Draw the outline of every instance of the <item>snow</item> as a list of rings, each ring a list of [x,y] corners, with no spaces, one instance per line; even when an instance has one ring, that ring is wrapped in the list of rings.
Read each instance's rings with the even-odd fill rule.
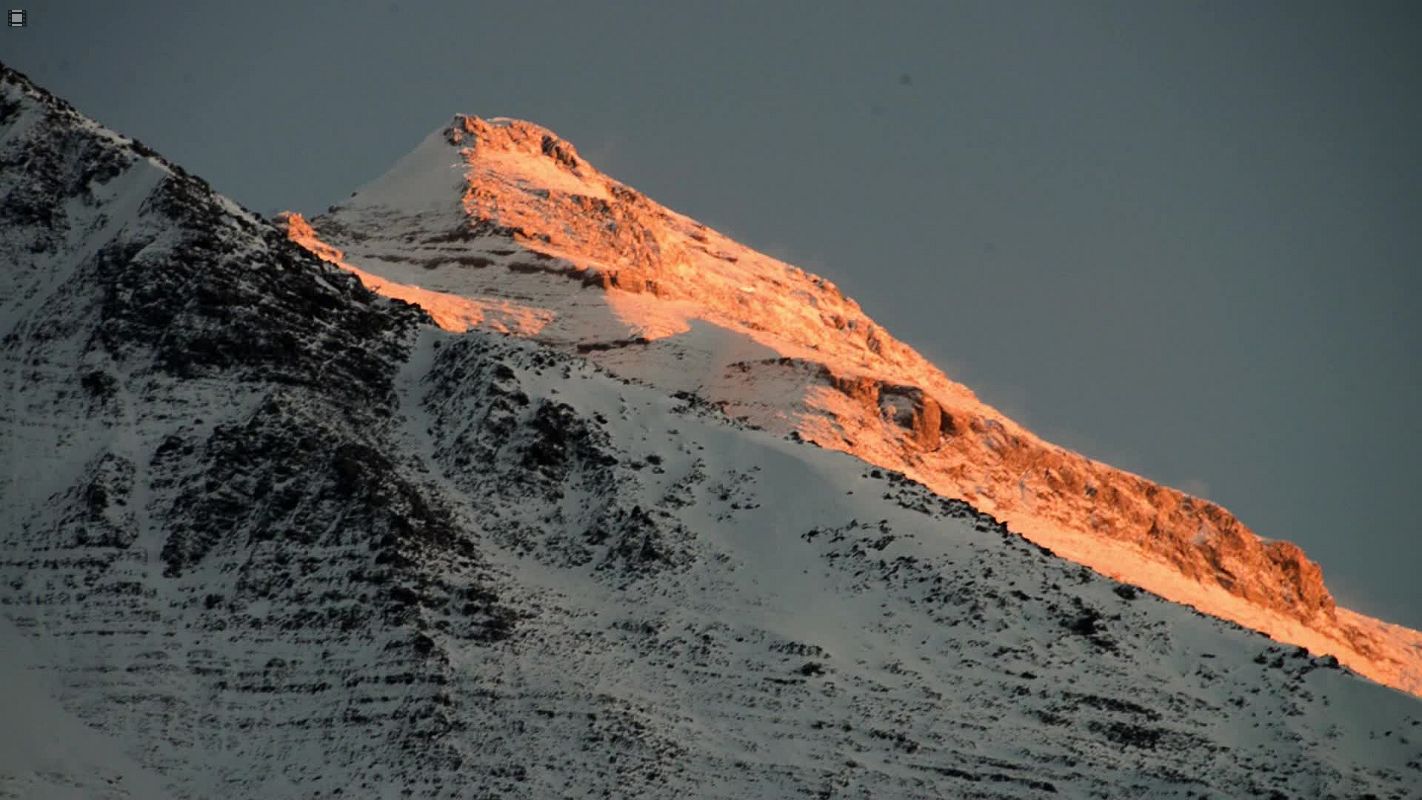
[[[0,797],[784,797],[788,796],[981,797],[1408,796],[1422,780],[1422,701],[1260,636],[1051,556],[981,512],[855,456],[796,440],[809,406],[838,410],[813,418],[831,435],[861,435],[847,394],[812,380],[824,363],[786,357],[772,331],[756,333],[688,299],[584,286],[577,264],[537,257],[499,237],[402,245],[401,231],[447,232],[439,218],[375,204],[338,213],[326,224],[382,220],[381,236],[323,254],[351,272],[517,314],[543,309],[537,329],[467,320],[444,331],[396,303],[360,293],[353,280],[215,201],[216,219],[152,203],[157,181],[146,162],[132,164],[92,198],[54,198],[65,236],[50,252],[25,255],[39,227],[0,225],[0,457],[6,464],[0,499]],[[73,167],[59,152],[0,179],[3,190]],[[65,137],[79,123],[58,121],[20,136]],[[164,303],[135,295],[165,286]]]
[[[42,667],[51,661],[35,655],[33,641],[19,631],[5,618],[0,616],[0,707],[5,708],[5,722],[0,727],[0,797],[21,800],[164,800],[171,797],[160,776],[138,764],[125,751],[121,743],[84,723],[60,705]]]
[[[1422,634],[1349,612],[1336,613],[1317,567],[1300,554],[1274,548],[1217,506],[1044,442],[977,398],[871,320],[829,282],[752,250],[642,197],[586,163],[557,135],[530,122],[459,117],[362,193],[420,200],[402,208],[394,199],[379,217],[345,206],[312,221],[310,236],[294,237],[315,252],[340,247],[340,265],[383,293],[423,305],[446,330],[488,329],[520,335],[591,359],[621,376],[672,391],[696,391],[731,414],[898,471],[1004,519],[1034,541],[1095,570],[1312,650],[1334,654],[1373,679],[1422,695]],[[418,211],[432,197],[463,198],[463,220]],[[445,163],[456,157],[465,165],[464,183],[450,190]],[[945,434],[912,427],[915,419],[942,419],[953,427]],[[1235,578],[1227,588],[1215,576],[1221,558],[1234,564]],[[1198,537],[1205,527],[1231,531],[1228,537]],[[513,232],[472,234],[485,222]],[[919,417],[916,410],[930,403],[938,412]],[[567,158],[549,155],[550,142]]]
[[[433,131],[414,149],[395,163],[392,168],[378,179],[359,188],[351,198],[341,204],[342,209],[398,209],[411,212],[430,212],[447,215],[451,224],[458,219],[458,200],[463,191],[465,166],[457,153],[450,147],[441,131]]]
[[[1386,754],[1384,731],[1414,727],[1420,706],[1404,696],[1332,671],[1311,671],[1282,695],[1268,666],[1254,663],[1268,641],[1149,597],[1127,602],[1103,582],[1015,541],[886,501],[894,484],[870,475],[861,461],[686,412],[655,389],[610,380],[594,372],[516,368],[518,384],[534,398],[555,396],[585,417],[607,418],[609,438],[633,457],[645,447],[659,454],[658,469],[619,480],[620,502],[667,513],[694,533],[692,566],[626,580],[618,572],[563,566],[551,551],[492,550],[496,565],[517,585],[533,588],[546,610],[512,649],[453,651],[452,662],[472,687],[493,681],[535,708],[579,709],[606,695],[647,709],[644,723],[716,764],[708,785],[724,796],[778,796],[795,784],[766,785],[766,772],[792,764],[831,765],[850,752],[866,774],[848,781],[889,795],[913,772],[904,756],[847,746],[873,718],[909,740],[912,753],[935,752],[928,761],[961,770],[988,762],[1035,765],[1026,774],[1072,796],[1115,783],[1055,766],[1077,759],[1100,765],[1105,752],[1077,738],[1062,739],[1033,714],[1051,709],[1053,692],[1128,699],[1143,710],[1129,711],[1123,730],[1155,717],[1159,736],[1227,742],[1234,752],[1191,769],[1192,754],[1160,752],[1159,758],[1189,774],[1230,775],[1240,762],[1279,763],[1282,790],[1305,794],[1323,786],[1363,788],[1354,771],[1366,764],[1386,775],[1410,744]],[[578,511],[599,502],[572,480],[564,482],[563,516],[550,521],[544,508],[483,485],[493,465],[481,464],[473,474],[444,473],[467,501],[474,526],[491,531],[536,524],[544,541],[574,536],[588,521]],[[1054,604],[1074,596],[1106,614],[1119,657],[1065,635]],[[435,436],[419,449],[433,458],[456,432],[440,428],[475,411],[463,405],[432,413],[427,406],[408,412],[408,437]],[[1147,752],[1126,748],[1139,770],[1128,779],[1152,796],[1176,796],[1182,787],[1160,777]],[[412,388],[440,380],[434,338],[420,343],[404,385]],[[964,617],[944,610],[923,587],[937,578],[956,588],[976,584]],[[563,753],[558,725],[527,718],[525,736],[548,737],[540,751]],[[821,722],[861,730],[844,739],[805,734]],[[826,671],[800,685],[797,671],[812,660]],[[552,792],[562,769],[528,778]],[[678,486],[689,488],[690,505],[666,504]],[[1215,791],[1241,794],[1245,786],[1222,778]],[[799,688],[761,690],[773,677]],[[1301,737],[1303,760],[1294,761],[1292,737]],[[1037,689],[1021,696],[1004,691],[1016,684]],[[1280,696],[1302,710],[1280,714]],[[831,546],[835,535],[864,547]]]

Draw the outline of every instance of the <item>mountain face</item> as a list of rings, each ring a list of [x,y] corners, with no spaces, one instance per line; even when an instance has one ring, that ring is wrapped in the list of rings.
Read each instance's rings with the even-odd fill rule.
[[[599,173],[554,133],[526,122],[459,115],[381,177],[317,219],[286,218],[291,238],[313,253],[354,273],[376,291],[421,305],[447,330],[488,329],[515,334],[586,358],[619,376],[668,390],[694,393],[736,418],[901,472],[943,494],[995,515],[1032,540],[1080,564],[1316,652],[1329,653],[1376,681],[1422,693],[1422,635],[1337,608],[1317,566],[1293,543],[1259,538],[1221,507],[1046,443],[985,404],[871,320],[829,282],[740,245]]]
[[[1347,624],[1296,549],[1261,543],[1220,510],[1040,443],[933,370],[823,281],[755,254],[597,174],[567,144],[530,124],[460,118],[331,215],[277,225],[250,214],[139,144],[102,128],[9,69],[0,69],[0,686],[11,721],[0,749],[0,798],[447,797],[1406,797],[1422,780],[1422,704],[1350,673],[1333,658],[1280,643],[1059,558],[984,511],[1134,547],[1123,521],[1153,514],[1163,521],[1126,567],[1202,576],[1227,596],[1338,643]],[[1100,506],[1101,530],[1070,528],[1087,509],[1088,487]],[[1213,525],[1187,546],[1174,537],[1193,518]]]

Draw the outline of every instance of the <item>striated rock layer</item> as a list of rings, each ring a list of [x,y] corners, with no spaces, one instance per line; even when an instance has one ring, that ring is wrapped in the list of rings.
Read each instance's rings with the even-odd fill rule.
[[[756,252],[600,173],[557,135],[530,122],[459,115],[376,180],[310,223],[293,213],[286,218],[290,237],[318,256],[356,273],[375,291],[421,305],[447,330],[488,328],[576,351],[621,376],[675,391],[692,392],[737,418],[902,472],[947,496],[962,498],[1059,554],[1177,601],[1338,659],[1378,682],[1422,694],[1422,634],[1337,608],[1317,565],[1292,543],[1259,537],[1222,507],[1045,442],[983,402],[873,321],[829,281]]]

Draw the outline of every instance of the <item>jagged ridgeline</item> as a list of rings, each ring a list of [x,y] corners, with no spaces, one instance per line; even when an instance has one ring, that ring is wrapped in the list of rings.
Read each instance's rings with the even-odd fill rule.
[[[317,220],[300,248],[282,226],[247,212],[147,149],[94,123],[8,68],[0,71],[0,692],[16,731],[0,756],[0,796],[125,798],[500,797],[968,797],[1117,796],[1406,797],[1422,776],[1422,708],[1415,699],[1361,679],[1328,658],[1284,645],[1085,569],[1027,541],[972,502],[945,497],[912,472],[808,444],[825,430],[769,424],[786,396],[820,385],[806,408],[865,407],[920,454],[977,430],[964,394],[802,352],[787,355],[707,314],[676,312],[675,278],[651,276],[659,290],[629,293],[631,261],[605,280],[569,281],[563,271],[613,270],[533,247],[529,220],[479,227],[464,167],[439,173],[457,193],[448,206],[419,182]],[[536,155],[556,170],[588,169],[569,145],[537,139]],[[719,264],[751,263],[742,250],[692,226]],[[466,275],[497,275],[503,294],[447,292]],[[737,275],[718,303],[770,294]],[[322,252],[313,241],[344,227],[346,239]],[[866,326],[841,304],[837,331]],[[747,323],[764,311],[747,299]]]

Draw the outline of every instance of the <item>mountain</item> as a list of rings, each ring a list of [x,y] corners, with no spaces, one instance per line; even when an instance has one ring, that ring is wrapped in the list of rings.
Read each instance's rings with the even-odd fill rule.
[[[554,133],[524,121],[458,116],[381,177],[310,223],[296,215],[286,218],[291,238],[315,254],[360,276],[374,290],[421,305],[447,330],[487,329],[511,333],[587,358],[619,376],[670,391],[692,392],[737,418],[901,473],[1006,521],[1014,530],[1078,564],[1339,660],[1374,680],[1422,694],[1422,634],[1336,607],[1317,565],[1292,543],[1258,537],[1223,508],[1046,443],[987,405],[883,329],[827,281],[740,245],[598,172]]]
[[[932,454],[995,440],[973,423],[998,417],[951,383],[913,383],[921,362],[821,281],[764,259],[609,182],[606,196],[564,191],[600,178],[565,144],[525,124],[460,120],[329,216],[277,224],[249,213],[139,143],[106,130],[8,68],[0,68],[0,673],[10,722],[0,754],[0,797],[986,797],[1405,797],[1422,779],[1422,703],[1306,650],[1283,644],[1057,557],[971,503],[930,485]],[[463,160],[482,129],[508,136],[510,155],[490,157],[485,174]],[[1037,443],[1005,420],[989,428],[1003,452]],[[540,229],[564,201],[589,210]],[[1001,463],[964,465],[964,474],[992,475]],[[851,442],[830,446],[835,424]]]

